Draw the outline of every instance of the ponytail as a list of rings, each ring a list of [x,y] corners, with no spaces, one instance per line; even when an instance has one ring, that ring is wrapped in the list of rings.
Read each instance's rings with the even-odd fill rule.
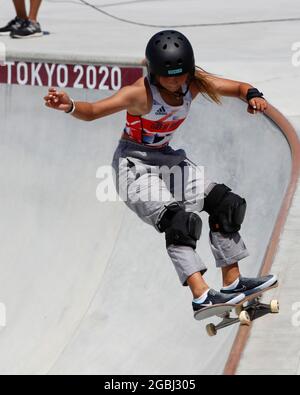
[[[212,84],[209,80],[209,76],[214,74],[212,74],[205,71],[205,70],[198,66],[197,65],[194,74],[192,78],[192,81],[194,81],[199,90],[199,91],[206,99],[210,100],[210,99],[214,102],[221,105],[221,101],[220,96],[216,91]]]

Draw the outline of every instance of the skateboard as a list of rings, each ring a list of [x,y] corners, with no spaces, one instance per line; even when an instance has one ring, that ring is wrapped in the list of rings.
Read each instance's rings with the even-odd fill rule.
[[[209,336],[213,336],[217,335],[218,330],[237,323],[249,326],[254,319],[269,313],[279,313],[279,304],[278,300],[272,300],[267,304],[263,303],[260,301],[262,294],[278,286],[278,281],[275,284],[265,289],[245,297],[242,301],[237,304],[217,304],[210,307],[206,307],[199,311],[194,313],[194,318],[200,321],[211,317],[216,316],[222,319],[217,325],[211,323],[206,326],[206,331]],[[232,315],[235,310],[235,316]]]

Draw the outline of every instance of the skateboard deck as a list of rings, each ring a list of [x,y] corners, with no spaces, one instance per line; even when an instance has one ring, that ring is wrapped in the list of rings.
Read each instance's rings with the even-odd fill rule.
[[[272,300],[269,304],[265,304],[260,301],[262,294],[278,286],[278,282],[277,282],[271,286],[245,297],[242,301],[237,304],[218,304],[204,308],[199,311],[194,313],[194,318],[200,321],[211,317],[216,316],[222,319],[220,323],[216,325],[212,324],[208,324],[206,327],[207,333],[211,336],[216,335],[218,330],[238,322],[243,325],[250,325],[252,321],[262,315],[269,313],[279,313],[279,302],[276,300]],[[234,318],[231,314],[234,310],[236,314]]]

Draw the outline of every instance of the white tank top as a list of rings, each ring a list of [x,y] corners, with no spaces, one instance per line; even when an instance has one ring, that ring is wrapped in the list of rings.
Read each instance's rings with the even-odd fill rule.
[[[130,138],[136,142],[151,147],[160,148],[168,144],[172,138],[174,133],[185,120],[188,114],[192,100],[191,92],[189,90],[183,98],[183,103],[179,106],[172,106],[166,103],[162,98],[157,87],[151,84],[148,78],[146,76],[152,95],[152,107],[149,113],[141,116],[137,116],[127,113],[126,127],[123,132],[127,133]],[[182,91],[185,92],[188,86],[184,85],[182,87]]]

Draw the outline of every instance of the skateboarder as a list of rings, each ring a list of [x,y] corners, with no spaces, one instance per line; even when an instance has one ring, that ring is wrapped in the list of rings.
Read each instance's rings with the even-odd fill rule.
[[[130,86],[124,87],[111,97],[92,103],[75,101],[66,94],[51,87],[45,99],[46,106],[68,113],[81,120],[91,121],[123,110],[127,110],[127,122],[115,153],[112,164],[117,176],[117,186],[119,194],[127,193],[126,205],[144,221],[165,235],[167,251],[175,267],[182,285],[189,286],[193,295],[192,307],[195,312],[209,305],[224,303],[236,304],[249,294],[273,285],[277,280],[274,275],[257,278],[244,278],[240,272],[238,262],[249,255],[239,232],[244,219],[247,201],[231,191],[228,186],[208,180],[204,181],[204,194],[195,193],[195,185],[200,182],[200,176],[196,165],[189,160],[183,150],[173,150],[169,144],[174,133],[187,116],[192,102],[199,93],[219,104],[221,96],[230,96],[248,100],[248,113],[265,112],[268,104],[260,91],[247,83],[219,78],[195,66],[193,49],[189,41],[182,33],[170,29],[156,33],[149,41],[146,48],[146,63],[148,75]],[[201,234],[202,221],[198,213],[203,210],[209,214],[210,235],[209,242],[218,268],[222,269],[223,287],[219,292],[210,288],[202,276],[208,270],[195,250]],[[174,190],[176,186],[166,180],[162,172],[152,172],[154,166],[164,166],[170,168],[176,165],[188,176],[183,177],[184,197],[180,200],[176,198]],[[142,199],[142,195],[150,190],[162,199]]]

